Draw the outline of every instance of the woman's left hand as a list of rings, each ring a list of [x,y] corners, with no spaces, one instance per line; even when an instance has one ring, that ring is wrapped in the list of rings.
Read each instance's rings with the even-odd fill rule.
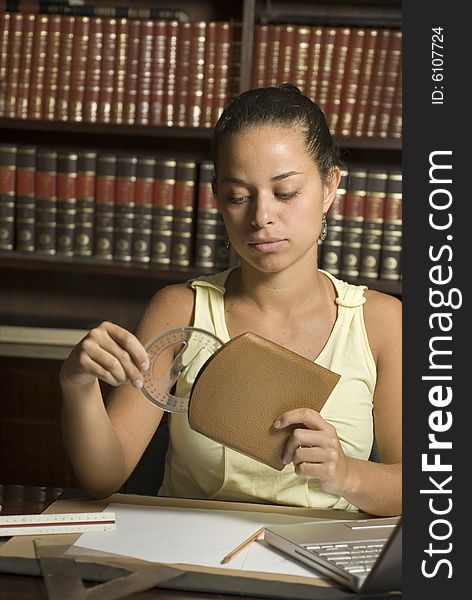
[[[318,479],[322,490],[326,492],[341,495],[347,477],[348,461],[343,451],[335,428],[330,424],[315,410],[307,408],[302,408],[289,411],[281,415],[273,424],[274,428],[281,429],[291,425],[301,425],[294,429],[286,444],[283,461],[286,465],[293,461],[296,475],[306,477],[312,477]]]

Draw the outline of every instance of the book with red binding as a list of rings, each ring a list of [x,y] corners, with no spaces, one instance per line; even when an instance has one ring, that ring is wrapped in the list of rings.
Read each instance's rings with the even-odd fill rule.
[[[364,220],[364,211],[366,191],[367,171],[364,167],[356,166],[351,169],[345,198],[343,240],[342,245],[341,268],[340,275],[348,277],[358,277],[360,272],[360,260]]]
[[[164,101],[166,72],[167,66],[166,60],[167,54],[167,23],[163,20],[156,20],[154,23],[154,41],[151,65],[150,98],[149,119],[151,125],[162,125],[164,122]]]
[[[204,60],[203,91],[202,108],[199,127],[211,127],[215,124],[212,121],[212,108],[214,103],[215,83],[216,55],[217,48],[216,44],[217,24],[214,20],[206,23],[205,53]]]
[[[52,120],[55,118],[59,72],[61,42],[61,38],[63,26],[61,17],[57,15],[51,15],[48,19],[48,27],[44,76],[44,85],[39,107],[41,112],[39,118],[46,120]]]
[[[177,57],[178,48],[180,43],[180,29],[178,21],[169,21],[167,24],[167,31],[166,74],[163,101],[163,124],[167,126],[173,126],[175,122],[175,116],[174,112],[175,108]]]
[[[296,29],[295,25],[285,24],[280,26],[280,42],[279,53],[276,77],[277,84],[280,84],[284,82],[292,82],[292,74],[294,70],[295,56],[295,35]]]
[[[127,60],[129,41],[129,20],[124,18],[117,20],[116,28],[116,40],[114,62],[113,84],[112,101],[110,119],[112,123],[124,123],[124,110]]]
[[[69,120],[69,111],[70,93],[72,81],[72,55],[74,43],[75,29],[75,17],[69,17],[65,16],[61,18],[60,42],[58,54],[57,75],[54,86],[49,90],[55,99],[54,106],[54,115],[51,114],[50,108],[48,108],[48,118],[63,121]]]
[[[389,133],[390,123],[394,109],[396,88],[401,82],[402,58],[402,30],[392,30],[385,68],[385,74],[380,102],[379,114],[374,132],[374,137],[379,137],[383,138],[387,137]]]
[[[307,78],[306,91],[309,98],[316,102],[319,86],[321,62],[321,52],[324,27],[311,27],[310,34],[309,51],[306,80]]]
[[[367,112],[363,132],[363,136],[374,137],[377,128],[377,124],[380,112],[381,104],[381,100],[385,77],[385,73],[392,30],[388,29],[380,29],[373,68],[373,75],[367,103]]]
[[[138,63],[136,106],[136,114],[135,123],[143,125],[149,124],[150,118],[150,97],[152,70],[153,47],[154,41],[154,21],[150,20],[142,20],[141,25],[140,42],[139,46]]]
[[[360,73],[355,104],[353,105],[352,124],[349,128],[349,134],[358,137],[364,136],[367,119],[369,112],[369,105],[368,105],[371,87],[374,76],[374,67],[379,37],[379,30],[375,28],[367,28],[364,43]]]
[[[319,79],[317,86],[316,96],[314,99],[323,111],[326,112],[329,96],[329,88],[333,67],[334,50],[337,43],[337,39],[341,28],[335,27],[324,27],[321,43],[321,52],[319,70]]]
[[[254,45],[252,65],[252,71],[251,88],[265,87],[266,83],[266,66],[268,62],[268,51],[269,25],[264,25],[256,24],[254,30]]]
[[[67,120],[72,121],[83,121],[84,113],[85,89],[87,74],[87,63],[90,32],[91,30],[91,18],[87,17],[76,17],[74,26],[72,50],[70,83],[67,116]],[[92,43],[92,53],[93,51],[93,41]]]
[[[182,127],[186,125],[186,112],[188,93],[188,89],[190,73],[190,59],[191,37],[192,27],[190,23],[180,23],[178,36],[179,40],[176,55],[175,84],[175,94],[173,100],[173,110],[172,125]]]
[[[7,56],[4,81],[5,83],[5,89],[4,93],[5,99],[5,108],[4,113],[6,117],[16,118],[16,109],[18,94],[18,86],[20,78],[20,65],[22,54],[23,31],[25,18],[24,14],[12,14],[10,20],[8,33]]]
[[[198,127],[201,121],[203,104],[205,46],[206,44],[206,22],[202,21],[191,23],[190,40],[189,73],[187,85],[186,102],[184,121],[185,125],[189,127]]]
[[[28,114],[28,103],[29,99],[31,78],[33,74],[32,69],[32,59],[34,43],[35,26],[36,16],[32,14],[24,14],[23,30],[20,53],[18,81],[16,91],[15,118],[27,118]]]
[[[124,77],[123,118],[121,122],[128,124],[134,124],[136,119],[139,67],[139,58],[141,31],[141,21],[137,20],[128,20],[128,41]]]
[[[50,17],[46,15],[38,15],[35,21],[35,27],[33,39],[33,46],[31,60],[31,72],[26,113],[27,118],[36,119],[41,119],[42,115],[43,101],[45,94],[45,77]]]
[[[82,121],[94,123],[98,121],[98,110],[100,94],[102,61],[103,53],[107,51],[103,43],[103,34],[104,20],[101,18],[91,18],[89,30],[86,58],[84,62],[86,70],[84,84],[84,88],[82,112]]]
[[[305,94],[308,88],[308,83],[307,79],[310,51],[310,27],[301,26],[296,27],[294,45],[294,54],[293,67],[291,73],[291,80],[299,88],[301,92]]]
[[[348,72],[348,63],[351,59],[353,50],[351,41],[354,34],[354,30],[347,27],[339,27],[336,31],[335,42],[333,52],[332,65],[325,105],[326,106],[325,113],[330,130],[333,135],[337,132],[340,115],[341,100],[346,84],[346,76]]]
[[[351,28],[348,52],[339,104],[337,106],[339,113],[335,123],[334,132],[340,136],[351,136],[353,132],[353,118],[358,100],[359,84],[362,74],[362,64],[366,35],[366,30],[362,28]]]
[[[101,57],[100,71],[98,81],[98,94],[97,121],[101,123],[111,123],[111,111],[113,99],[113,89],[115,73],[115,63],[117,40],[117,20],[113,18],[103,19],[103,39]]]

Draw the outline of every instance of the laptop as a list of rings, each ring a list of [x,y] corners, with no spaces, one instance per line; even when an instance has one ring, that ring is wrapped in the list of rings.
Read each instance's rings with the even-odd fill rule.
[[[270,546],[325,575],[354,591],[363,593],[395,591],[401,591],[402,563],[402,517],[389,517],[387,518],[372,518],[357,520],[341,520],[333,521],[319,520],[293,525],[270,525],[265,531],[265,541]]]

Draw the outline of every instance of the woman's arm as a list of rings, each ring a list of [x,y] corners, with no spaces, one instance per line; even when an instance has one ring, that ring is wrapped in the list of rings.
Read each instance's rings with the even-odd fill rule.
[[[62,366],[60,377],[63,398],[62,413],[62,426],[64,442],[78,480],[92,496],[103,497],[118,490],[131,473],[152,437],[162,417],[163,412],[148,402],[140,390],[149,358],[142,344],[165,329],[186,326],[191,322],[193,309],[193,292],[183,284],[163,288],[151,301],[139,325],[136,336],[116,325],[106,322],[91,331],[73,350]],[[105,406],[100,390],[99,379],[115,387]]]
[[[341,496],[362,510],[373,515],[384,516],[402,514],[402,462],[401,345],[401,302],[391,297],[371,291],[364,306],[365,319],[369,340],[377,366],[377,382],[374,397],[374,433],[381,463],[376,463],[345,456],[334,427],[326,421],[315,411],[308,409],[287,412],[278,419],[281,428],[301,422],[306,428],[295,429],[287,443],[284,459],[286,463],[294,461],[296,473],[301,476],[316,477],[324,491]]]

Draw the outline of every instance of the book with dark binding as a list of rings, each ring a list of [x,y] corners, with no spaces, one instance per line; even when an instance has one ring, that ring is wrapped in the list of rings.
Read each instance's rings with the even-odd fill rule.
[[[364,222],[360,263],[360,274],[361,278],[376,279],[379,277],[384,215],[384,207],[385,203],[387,179],[388,175],[386,170],[369,170],[366,185],[366,193],[364,211]]]
[[[116,169],[115,192],[114,238],[113,260],[118,261],[123,261],[127,262],[131,261],[132,255],[133,234],[134,226],[135,196],[136,170],[137,156],[123,155],[117,157]]]
[[[15,250],[23,252],[34,252],[35,248],[35,207],[36,203],[35,184],[36,160],[36,146],[24,146],[20,145],[17,150],[16,189],[15,214]]]
[[[188,13],[182,9],[143,5],[118,6],[108,5],[102,6],[90,3],[86,4],[71,4],[66,1],[53,1],[29,0],[25,2],[21,0],[3,0],[0,4],[0,10],[4,10],[10,12],[22,12],[24,11],[43,14],[56,14],[86,17],[129,18],[130,19],[175,19],[181,21],[187,21],[191,18]]]
[[[153,199],[151,247],[151,263],[159,265],[169,266],[171,262],[172,238],[175,198],[176,174],[176,160],[157,160],[155,170],[154,180]]]
[[[115,184],[117,160],[115,155],[105,153],[101,153],[97,155],[96,168],[96,177],[95,208],[93,254],[98,259],[109,261],[113,260],[114,240]]]
[[[56,254],[64,256],[74,256],[77,204],[77,180],[78,156],[76,152],[67,150],[59,150],[57,158],[57,214],[56,237]]]
[[[188,161],[177,161],[176,168],[175,199],[172,238],[171,265],[178,268],[184,268],[190,266],[193,256],[194,231],[196,206],[195,198],[196,184],[197,166],[195,161],[186,160]]]
[[[319,264],[322,269],[328,271],[334,275],[339,275],[341,270],[342,247],[344,226],[344,211],[345,197],[347,192],[348,178],[348,170],[342,167],[340,182],[334,199],[327,213],[327,235],[325,239],[322,243],[319,251],[320,253]]]
[[[7,144],[1,143],[0,146],[0,250],[13,250],[15,242],[14,238],[15,234],[15,215],[16,181],[17,147],[13,144]]]
[[[138,156],[136,168],[135,197],[134,220],[134,224],[132,244],[132,260],[136,262],[145,263],[149,263],[151,254],[151,245],[153,210],[153,194],[155,167],[156,162],[155,158],[146,156]]]
[[[388,175],[385,203],[383,234],[380,264],[380,279],[400,281],[402,271],[401,267],[402,247],[402,172],[392,171]]]
[[[74,252],[75,256],[89,257],[93,255],[94,222],[95,204],[95,189],[97,152],[93,150],[82,150],[78,152],[77,171],[77,191],[76,222]]]
[[[36,154],[36,166],[35,181],[36,195],[35,218],[35,252],[51,255],[56,253],[57,202],[57,151],[44,147],[38,147]]]
[[[199,165],[198,193],[195,236],[194,259],[194,263],[196,267],[209,268],[215,268],[216,264],[217,231],[218,217],[218,211],[212,187],[213,172],[213,165],[211,161],[202,161]]]
[[[343,237],[340,275],[352,278],[359,276],[360,270],[360,258],[362,245],[362,241],[364,218],[364,210],[366,191],[367,171],[365,168],[356,166],[351,169],[349,179],[345,200]]]

